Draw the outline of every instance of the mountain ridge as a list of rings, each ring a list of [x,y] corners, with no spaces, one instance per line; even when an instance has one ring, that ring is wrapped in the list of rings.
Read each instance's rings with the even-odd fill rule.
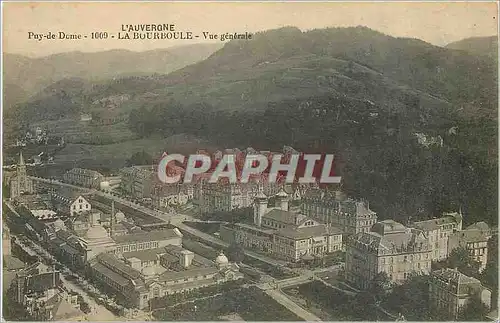
[[[467,38],[454,42],[448,44],[444,47],[446,48],[458,50],[462,50],[470,53],[476,55],[486,56],[496,60],[498,59],[498,36],[488,36],[486,37],[473,37]]]
[[[32,58],[18,54],[5,53],[3,58],[4,70],[4,83],[23,88],[25,94],[20,98],[16,95],[5,94],[13,99],[7,99],[7,109],[23,101],[52,84],[65,78],[78,77],[91,80],[101,80],[127,76],[167,73],[206,58],[223,44],[190,44],[192,45],[179,46],[163,49],[157,49],[140,52],[125,50],[113,50],[89,53],[80,51],[75,51],[64,53],[58,53],[41,57]]]

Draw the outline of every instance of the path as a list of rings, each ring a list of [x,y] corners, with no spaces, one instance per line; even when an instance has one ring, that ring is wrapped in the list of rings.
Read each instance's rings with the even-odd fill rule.
[[[269,289],[264,291],[279,303],[284,306],[289,310],[306,321],[321,321],[321,319],[316,316],[303,308],[294,302],[287,296],[279,290],[275,289]]]

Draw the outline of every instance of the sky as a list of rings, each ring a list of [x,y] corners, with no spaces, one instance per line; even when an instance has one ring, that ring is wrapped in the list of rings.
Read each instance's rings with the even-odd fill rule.
[[[497,4],[493,2],[428,2],[398,3],[393,2],[365,3],[327,2],[305,3],[265,3],[261,2],[245,3],[213,3],[132,2],[84,3],[80,2],[66,3],[3,2],[3,52],[14,53],[35,57],[70,51],[94,52],[115,49],[126,49],[136,51],[142,51],[194,43],[204,42],[202,35],[204,31],[216,34],[254,32],[294,25],[304,31],[309,29],[331,27],[344,27],[362,25],[392,36],[417,38],[439,46],[468,37],[489,36],[497,35],[498,21]],[[118,40],[118,34],[124,24],[175,24],[175,31],[192,32],[201,36],[193,40]],[[29,32],[36,34],[54,33],[58,36],[60,31],[69,34],[78,34],[87,35],[87,39],[73,40],[43,40],[29,39]],[[108,39],[91,39],[91,32],[108,32]]]

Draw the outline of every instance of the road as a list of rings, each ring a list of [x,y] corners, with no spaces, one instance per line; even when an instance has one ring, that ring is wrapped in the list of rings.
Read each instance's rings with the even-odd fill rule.
[[[316,316],[303,308],[294,302],[287,296],[279,290],[275,289],[269,289],[264,291],[279,303],[286,307],[289,310],[306,321],[321,321],[321,319]]]

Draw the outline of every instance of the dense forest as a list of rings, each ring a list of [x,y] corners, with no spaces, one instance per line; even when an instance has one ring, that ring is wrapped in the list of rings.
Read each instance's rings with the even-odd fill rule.
[[[336,171],[343,178],[345,190],[352,195],[369,199],[372,207],[379,213],[380,218],[393,218],[406,222],[409,218],[418,219],[435,216],[444,211],[457,211],[461,208],[467,223],[484,220],[492,224],[496,223],[496,186],[497,180],[496,157],[488,147],[495,147],[496,122],[484,119],[466,120],[458,114],[442,110],[427,111],[420,108],[419,98],[410,96],[406,98],[406,109],[388,110],[368,102],[354,101],[328,95],[300,101],[287,101],[271,103],[263,112],[228,112],[217,110],[207,104],[184,106],[173,100],[157,104],[151,109],[142,108],[130,112],[129,124],[131,128],[143,137],[159,133],[165,136],[181,133],[187,133],[207,138],[224,147],[252,147],[263,150],[280,150],[283,145],[291,145],[300,151],[322,153],[326,152],[336,154]],[[436,144],[427,146],[418,143],[416,132],[423,132],[428,136],[443,138],[443,145]]]

